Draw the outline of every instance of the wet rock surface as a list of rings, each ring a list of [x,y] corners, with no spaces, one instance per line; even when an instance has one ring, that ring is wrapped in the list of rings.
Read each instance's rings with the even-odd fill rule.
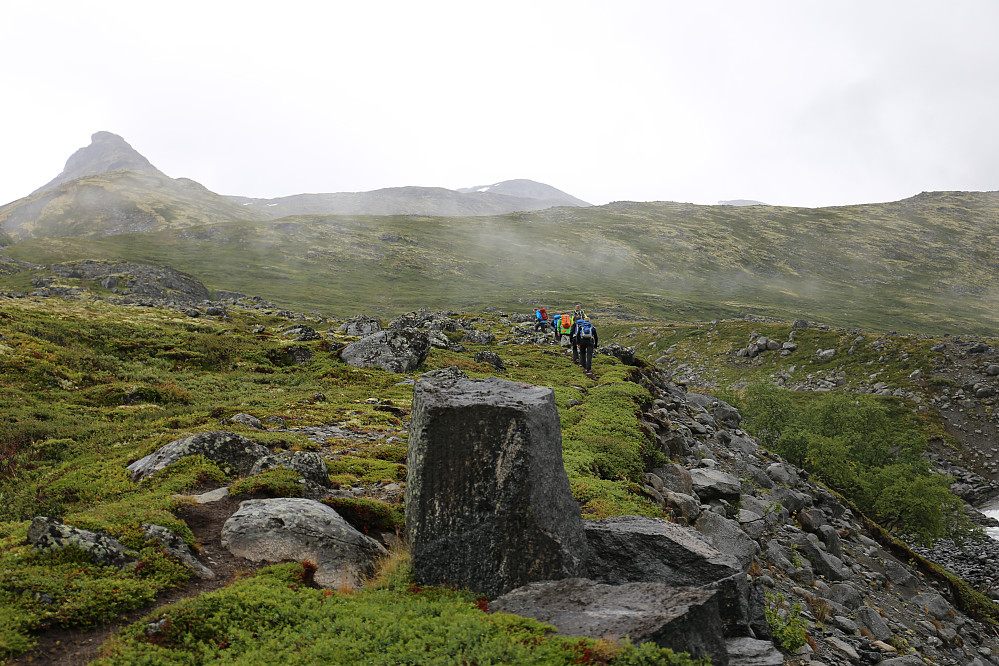
[[[414,392],[410,432],[406,494],[406,519],[414,577],[421,583],[455,585],[486,594],[500,594],[528,582],[579,575],[583,570],[586,546],[578,505],[572,496],[562,462],[560,425],[552,389],[494,378],[479,380],[419,380]]]

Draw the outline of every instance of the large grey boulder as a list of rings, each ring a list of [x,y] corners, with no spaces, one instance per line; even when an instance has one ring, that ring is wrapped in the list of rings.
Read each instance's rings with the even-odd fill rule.
[[[619,516],[595,521],[584,521],[585,532],[591,551],[588,567],[588,577],[600,582],[617,584],[638,581],[656,581],[678,586],[702,586],[739,573],[739,562],[732,556],[724,554],[709,544],[705,538],[694,530],[662,519],[633,516]]]
[[[849,570],[841,560],[818,546],[819,540],[813,535],[808,535],[804,533],[799,533],[794,536],[792,543],[796,546],[798,551],[808,559],[816,573],[832,581],[838,581],[846,579],[849,574]]]
[[[635,516],[620,516],[597,521],[583,521],[591,553],[588,563],[588,577],[599,582],[613,584],[646,581],[662,583],[677,587],[704,587],[721,591],[718,601],[726,635],[752,635],[749,605],[750,590],[737,558],[721,552],[707,542],[706,538],[695,530],[660,519]]]
[[[563,464],[560,425],[553,390],[496,378],[419,381],[415,386],[410,430],[405,508],[413,572],[418,582],[436,585],[454,585],[493,596],[534,581],[582,575],[587,546],[578,504],[572,496]]]
[[[397,373],[410,372],[418,368],[426,359],[430,349],[430,341],[428,335],[415,329],[407,328],[380,331],[365,337],[349,345],[340,352],[341,359],[350,365],[357,367],[374,367]]]
[[[662,583],[640,582],[617,585],[606,585],[587,579],[571,578],[563,580],[533,583],[514,590],[492,601],[489,611],[510,613],[533,618],[556,627],[561,635],[621,640],[627,637],[635,644],[649,642],[697,657],[710,656],[712,664],[724,666],[729,662],[717,604],[717,592],[703,589],[673,587]]]
[[[279,562],[288,560],[313,562],[316,566],[315,580],[320,586],[328,588],[346,587],[359,587],[365,578],[373,572],[375,563],[386,551],[379,543],[356,530],[329,506],[313,500],[297,498],[246,500],[224,524],[220,543],[234,555],[253,561]]]
[[[310,452],[294,451],[264,456],[256,461],[249,474],[256,475],[270,469],[282,467],[297,472],[304,478],[323,487],[330,487],[330,483],[328,469],[324,460],[318,453]]]
[[[133,481],[138,481],[188,456],[200,454],[217,463],[231,467],[242,476],[249,473],[257,460],[269,454],[269,449],[239,434],[223,431],[214,431],[195,434],[180,438],[165,445],[155,452],[130,464],[127,468],[132,474]]]
[[[753,560],[760,551],[759,545],[742,531],[737,523],[711,511],[704,511],[698,516],[695,527],[698,531],[706,536],[710,543],[718,550],[735,558],[743,571],[747,571]]]
[[[690,470],[691,481],[695,492],[702,502],[706,502],[723,499],[730,502],[738,501],[742,493],[741,481],[737,477],[719,470],[710,468],[695,468]]]
[[[138,561],[138,553],[127,548],[116,539],[108,535],[74,527],[63,523],[59,519],[42,516],[34,518],[28,530],[27,539],[34,549],[41,552],[50,552],[73,546],[77,547],[88,552],[96,563],[122,568]]]

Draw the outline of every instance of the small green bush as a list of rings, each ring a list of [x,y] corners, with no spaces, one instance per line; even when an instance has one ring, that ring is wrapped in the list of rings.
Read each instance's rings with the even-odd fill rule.
[[[794,603],[789,610],[785,610],[785,600],[782,594],[774,594],[768,591],[765,596],[765,618],[771,630],[774,640],[782,649],[793,653],[807,642],[807,621],[801,616],[802,608],[801,603]]]
[[[366,534],[382,532],[405,531],[405,514],[402,506],[366,498],[349,498],[331,497],[320,501],[332,508],[351,525],[356,529]]]
[[[822,482],[851,500],[866,514],[899,532],[906,532],[927,545],[942,537],[961,539],[975,530],[961,510],[961,501],[949,491],[949,479],[933,472],[921,455],[926,443],[915,422],[905,408],[892,401],[879,401],[871,396],[833,392],[808,396],[807,404],[797,405],[791,393],[768,384],[752,385],[746,392],[745,425],[767,445],[792,463],[809,471]]]

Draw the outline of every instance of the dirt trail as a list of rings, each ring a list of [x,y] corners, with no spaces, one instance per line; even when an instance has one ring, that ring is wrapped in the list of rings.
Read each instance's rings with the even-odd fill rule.
[[[202,549],[197,558],[215,573],[215,579],[205,580],[194,578],[181,587],[163,592],[153,604],[124,614],[113,622],[88,629],[56,628],[48,630],[38,636],[38,645],[36,649],[8,662],[15,665],[50,666],[77,666],[89,663],[100,656],[100,649],[104,642],[121,629],[162,606],[227,586],[239,573],[258,569],[261,565],[233,556],[221,546],[220,537],[223,524],[237,509],[239,502],[228,497],[215,503],[186,505],[177,515],[189,525]]]

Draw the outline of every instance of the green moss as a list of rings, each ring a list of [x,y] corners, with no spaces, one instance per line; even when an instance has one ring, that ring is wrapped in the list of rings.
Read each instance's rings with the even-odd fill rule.
[[[384,481],[394,482],[405,481],[406,477],[406,465],[373,458],[363,458],[355,456],[342,456],[334,460],[327,460],[327,466],[331,479],[337,477],[352,478],[363,484],[368,485]]]
[[[302,478],[299,472],[279,467],[266,470],[260,474],[242,479],[230,485],[229,490],[230,495],[235,496],[247,494],[256,496],[260,495],[268,497],[301,497],[303,493],[303,487],[299,482]]]

